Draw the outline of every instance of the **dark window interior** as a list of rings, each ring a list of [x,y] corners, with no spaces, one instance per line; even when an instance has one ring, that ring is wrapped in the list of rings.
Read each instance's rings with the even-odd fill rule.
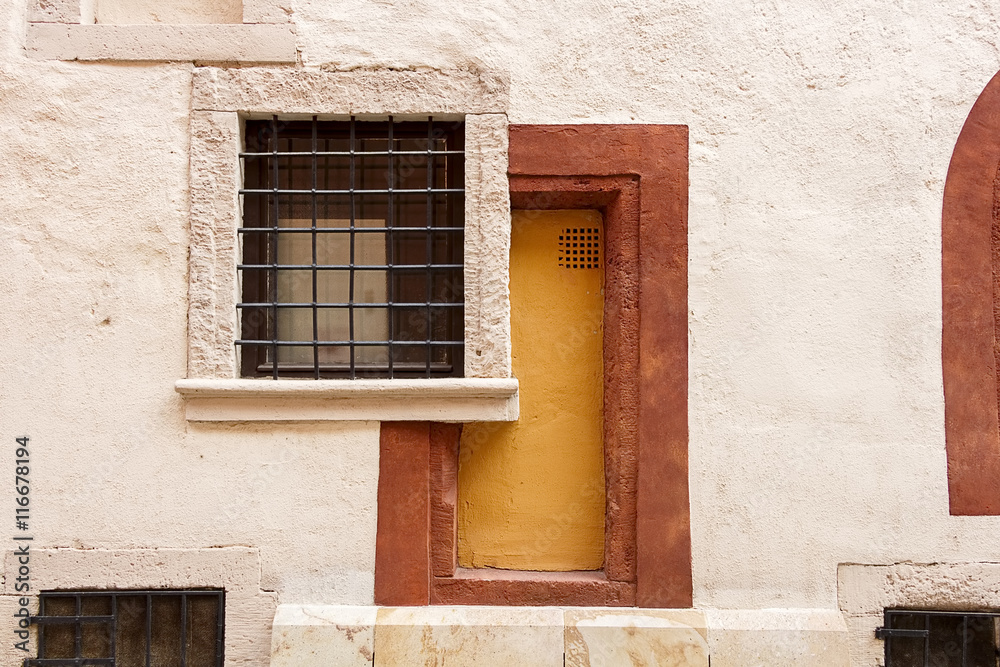
[[[106,665],[114,667],[219,667],[223,666],[224,592],[218,590],[154,591],[51,591],[40,594],[39,616],[32,618],[38,626],[38,658],[25,660],[26,667],[46,665]]]
[[[998,633],[1000,626],[998,615],[994,613],[887,610],[885,614],[885,626],[876,632],[885,642],[885,667],[998,667]]]
[[[461,376],[464,332],[463,250],[464,215],[464,126],[461,122],[427,120],[422,122],[288,121],[273,119],[246,122],[242,229],[243,261],[239,268],[242,283],[241,322],[242,375],[246,377],[304,377],[321,378]]]

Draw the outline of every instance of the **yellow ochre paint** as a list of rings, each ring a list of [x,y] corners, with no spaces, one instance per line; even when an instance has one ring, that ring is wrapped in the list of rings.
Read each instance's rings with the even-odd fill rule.
[[[603,243],[595,239],[589,243],[599,247],[599,263],[588,269],[559,266],[561,251],[559,236],[567,237],[566,230],[597,230],[603,240],[602,215],[590,210],[513,211],[510,259],[510,287],[513,369],[520,386],[520,420],[514,423],[467,423],[462,433],[458,489],[458,526],[459,564],[463,567],[489,567],[520,570],[556,571],[597,570],[603,567],[605,496],[603,457]]]

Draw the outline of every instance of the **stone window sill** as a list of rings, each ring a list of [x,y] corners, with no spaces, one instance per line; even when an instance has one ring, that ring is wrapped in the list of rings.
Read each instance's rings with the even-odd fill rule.
[[[186,420],[196,422],[276,421],[434,421],[438,422],[513,421],[518,418],[518,380],[512,379],[455,378],[451,379],[385,380],[258,380],[183,379],[176,382],[175,389],[185,400]]]

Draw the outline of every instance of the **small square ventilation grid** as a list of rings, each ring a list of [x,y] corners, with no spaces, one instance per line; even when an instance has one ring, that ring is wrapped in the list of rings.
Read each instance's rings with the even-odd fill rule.
[[[601,255],[600,229],[595,227],[585,228],[564,228],[558,238],[558,261],[560,267],[574,269],[601,269],[600,259]]]

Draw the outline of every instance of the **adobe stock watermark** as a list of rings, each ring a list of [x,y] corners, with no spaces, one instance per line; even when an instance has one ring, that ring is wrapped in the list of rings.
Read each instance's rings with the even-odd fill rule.
[[[33,538],[28,534],[30,517],[30,453],[28,448],[29,436],[15,437],[15,503],[14,524],[17,532],[13,538],[15,542],[14,554],[17,564],[17,571],[14,580],[14,590],[22,595],[17,600],[17,610],[14,615],[16,622],[14,633],[15,637],[14,648],[27,652],[30,633],[31,614],[29,609],[30,599],[26,594],[30,592],[30,542]]]

